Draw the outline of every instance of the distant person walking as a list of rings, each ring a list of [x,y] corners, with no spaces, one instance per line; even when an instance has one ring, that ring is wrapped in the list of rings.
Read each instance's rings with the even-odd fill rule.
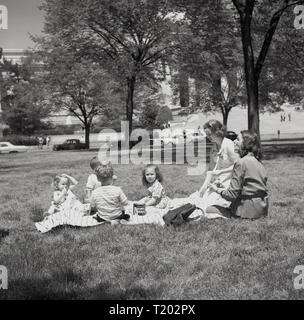
[[[291,114],[289,112],[288,117],[289,121],[291,121]]]
[[[52,137],[48,136],[46,138],[46,145],[48,149],[49,147],[51,142],[51,138]]]
[[[277,133],[278,135],[278,139],[280,139],[280,130],[278,130]]]
[[[38,149],[43,149],[43,143],[44,141],[43,137],[38,137]]]

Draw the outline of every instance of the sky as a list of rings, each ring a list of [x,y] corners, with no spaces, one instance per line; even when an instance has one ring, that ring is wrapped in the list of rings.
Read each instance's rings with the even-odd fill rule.
[[[31,40],[29,33],[35,35],[40,35],[43,28],[43,12],[37,8],[42,2],[44,0],[0,0],[0,5],[6,6],[8,11],[8,30],[0,30],[0,47],[7,49],[24,49],[35,46]]]

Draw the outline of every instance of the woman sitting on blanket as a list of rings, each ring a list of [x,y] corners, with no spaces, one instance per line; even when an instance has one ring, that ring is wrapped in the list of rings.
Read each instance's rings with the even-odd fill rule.
[[[219,214],[228,217],[232,216],[244,218],[255,219],[268,215],[268,193],[266,184],[267,180],[266,170],[261,162],[261,156],[259,140],[257,135],[248,131],[242,131],[235,142],[235,149],[240,153],[241,159],[238,159],[235,164],[233,169],[231,181],[228,188],[220,188],[213,184],[210,184],[210,188],[222,198],[231,202],[231,206],[229,208],[218,205],[212,205],[206,209],[206,214]]]
[[[203,127],[207,137],[214,144],[211,150],[209,170],[207,173],[205,181],[199,192],[201,197],[199,206],[204,212],[210,205],[220,205],[223,207],[230,207],[230,202],[220,196],[211,188],[207,186],[212,182],[227,189],[229,185],[232,173],[233,166],[235,162],[239,157],[239,154],[234,151],[234,142],[225,137],[226,127],[216,120],[210,120],[205,123]]]

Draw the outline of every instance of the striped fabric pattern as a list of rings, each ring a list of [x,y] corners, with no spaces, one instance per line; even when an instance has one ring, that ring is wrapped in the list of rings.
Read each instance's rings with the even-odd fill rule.
[[[79,212],[77,213],[69,211],[61,211],[61,212],[50,215],[46,217],[43,221],[36,223],[35,222],[36,229],[42,233],[43,233],[47,232],[58,226],[65,225],[75,226],[82,227],[90,227],[99,225],[105,223],[103,222],[97,222],[97,220],[92,216],[85,216],[83,212]]]
[[[122,213],[122,208],[128,204],[128,200],[126,196],[120,187],[109,185],[107,186],[102,186],[98,188],[93,191],[90,199],[91,207],[96,208],[98,216],[101,218],[108,221],[118,218]]]

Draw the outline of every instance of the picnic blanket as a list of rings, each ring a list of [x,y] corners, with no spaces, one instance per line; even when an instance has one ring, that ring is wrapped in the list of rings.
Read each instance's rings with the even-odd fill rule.
[[[188,197],[184,198],[176,198],[172,199],[169,203],[169,208],[171,209],[176,208],[187,203],[192,203],[190,204],[196,205],[197,209],[189,216],[189,219],[199,220],[203,217],[209,219],[216,219],[218,218],[227,219],[227,218],[221,215],[215,213],[209,214],[208,215],[205,211],[206,204],[204,203],[204,199],[200,196],[198,191],[197,191],[193,193]]]
[[[47,232],[58,226],[65,225],[75,226],[82,227],[90,227],[100,225],[106,222],[99,222],[93,217],[95,216],[87,215],[85,211],[74,211],[62,210],[62,211],[50,215],[45,218],[40,222],[35,223],[36,229],[42,233]]]
[[[134,225],[149,224],[155,224],[163,227],[165,224],[163,217],[169,210],[176,208],[188,203],[196,205],[197,209],[189,216],[188,220],[198,221],[203,217],[209,219],[215,219],[217,218],[228,219],[218,214],[206,214],[203,209],[202,199],[197,191],[188,197],[184,198],[178,198],[170,199],[166,209],[161,209],[151,206],[146,207],[146,214],[143,216],[133,214],[133,203],[131,200],[125,208],[125,213],[130,215],[130,220],[114,220],[109,222],[112,224]],[[47,216],[43,221],[35,223],[37,230],[43,233],[47,232],[56,227],[62,225],[66,225],[82,227],[87,227],[98,226],[107,222],[98,222],[92,215],[86,215],[85,210],[71,211],[63,210],[63,211]]]
[[[151,206],[146,207],[146,214],[142,216],[140,215],[134,215],[133,212],[133,202],[130,201],[127,207],[125,207],[125,213],[130,215],[130,219],[128,221],[126,220],[120,220],[120,223],[125,225],[129,225],[150,224],[154,224],[162,226],[166,225],[162,217],[167,211],[167,209],[161,209]]]
[[[125,220],[121,220],[120,223],[126,225],[152,224],[160,225],[161,226],[165,226],[165,221],[164,223],[163,216],[170,210],[176,208],[183,205],[183,204],[190,203],[189,198],[176,198],[174,199],[170,199],[168,205],[165,209],[161,209],[151,206],[146,207],[146,214],[143,216],[137,215],[133,215],[133,202],[130,202],[126,208],[126,213],[130,215],[130,219],[127,221]],[[189,220],[199,220],[203,215],[201,209],[197,209],[189,216]]]

